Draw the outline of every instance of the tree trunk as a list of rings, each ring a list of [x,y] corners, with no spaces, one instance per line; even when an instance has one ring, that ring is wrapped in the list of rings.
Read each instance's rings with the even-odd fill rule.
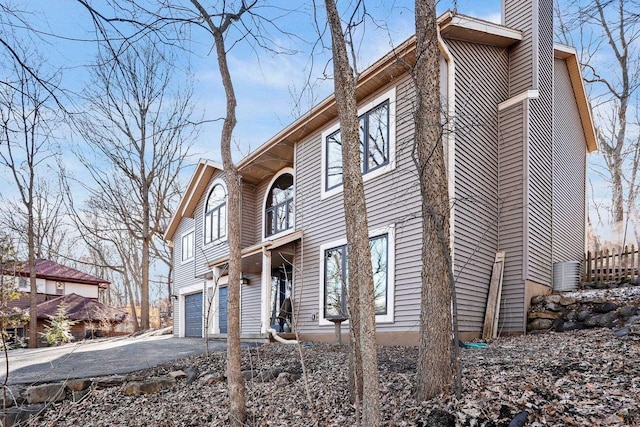
[[[138,320],[137,313],[136,305],[133,294],[132,287],[130,281],[126,275],[127,274],[123,274],[123,279],[128,297],[131,310],[131,314],[133,322],[134,332],[140,330],[140,325]]]
[[[432,398],[451,384],[452,376],[452,325],[451,310],[452,304],[450,276],[450,257],[448,184],[443,150],[439,82],[439,54],[434,0],[415,0],[415,19],[417,44],[414,77],[416,88],[415,135],[414,150],[422,201],[422,224],[423,236],[422,249],[420,339],[419,357],[417,371],[417,398],[421,400]]]
[[[227,108],[221,136],[221,152],[228,191],[227,209],[229,258],[228,287],[228,320],[227,349],[227,382],[228,386],[230,423],[233,426],[243,426],[246,419],[245,384],[241,371],[240,336],[240,288],[241,266],[240,213],[240,182],[236,167],[232,160],[231,143],[232,132],[236,123],[236,118],[235,114],[236,102],[235,94],[227,62],[223,31],[217,28],[213,32],[217,55],[218,63],[225,91]]]
[[[362,404],[362,425],[367,426],[376,426],[380,424],[380,411],[378,369],[377,363],[374,285],[369,240],[367,215],[360,154],[360,135],[355,92],[357,79],[349,62],[340,18],[334,0],[325,0],[327,15],[332,37],[332,45],[334,72],[334,92],[339,115],[342,146],[343,188],[343,199],[348,247],[348,296],[352,334],[355,345],[352,343],[355,371],[354,383],[356,395],[360,395]],[[358,390],[361,383],[362,391]]]
[[[32,185],[29,191],[29,202],[27,207],[28,213],[28,228],[27,232],[28,236],[28,261],[30,285],[30,299],[29,322],[29,348],[38,348],[37,319],[37,286],[35,264],[34,237],[33,199],[32,196]],[[31,174],[31,184],[33,181],[33,171]]]

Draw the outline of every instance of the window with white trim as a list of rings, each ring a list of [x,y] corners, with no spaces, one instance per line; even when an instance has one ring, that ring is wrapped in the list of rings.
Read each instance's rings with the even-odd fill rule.
[[[181,244],[181,258],[182,262],[186,262],[194,258],[194,231],[192,230],[182,235]]]
[[[204,226],[204,243],[207,244],[220,240],[226,237],[226,232],[227,228],[226,221],[226,207],[227,195],[225,187],[221,184],[215,184],[209,194],[205,205]]]
[[[390,139],[390,100],[386,99],[363,114],[359,117],[360,139],[360,153],[362,173],[366,175],[389,164],[391,152]],[[325,192],[338,187],[343,183],[341,130],[337,129],[324,138],[325,150]]]
[[[322,254],[322,273],[323,281],[321,288],[321,324],[326,324],[327,320],[348,317],[347,297],[348,281],[348,247],[345,241],[340,244],[333,246],[325,245],[321,248]],[[373,236],[369,239],[373,272],[376,317],[377,321],[393,321],[393,279],[394,271],[393,267],[394,257],[393,245],[394,237],[393,229],[389,229],[386,233]]]
[[[363,181],[374,179],[396,168],[396,87],[392,88],[359,106],[358,113],[359,117],[361,165]],[[321,198],[330,197],[339,193],[343,190],[342,143],[340,129],[340,123],[336,123],[321,133],[321,141],[322,153]]]
[[[265,210],[265,236],[268,237],[275,235],[289,229],[293,228],[294,224],[294,179],[292,174],[288,173],[282,173],[273,183],[268,193]]]

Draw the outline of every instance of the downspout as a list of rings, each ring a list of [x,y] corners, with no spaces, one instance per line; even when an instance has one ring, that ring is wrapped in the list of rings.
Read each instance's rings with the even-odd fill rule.
[[[267,326],[267,332],[269,332],[277,342],[285,344],[299,344],[298,340],[288,340],[283,338],[279,336],[277,331],[273,329],[269,326],[268,328]]]
[[[452,263],[454,259],[454,248],[455,214],[454,204],[455,198],[455,66],[454,59],[447,45],[441,36],[439,25],[437,34],[440,51],[447,64],[447,91],[446,128],[444,134],[444,138],[447,148],[447,161],[448,191],[450,202],[450,252]]]

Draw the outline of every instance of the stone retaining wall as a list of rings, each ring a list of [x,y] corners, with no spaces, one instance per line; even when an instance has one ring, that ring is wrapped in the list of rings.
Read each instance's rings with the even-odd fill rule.
[[[591,290],[563,293],[555,293],[550,295],[533,297],[528,315],[527,328],[528,333],[541,333],[552,330],[559,332],[588,328],[603,327],[616,329],[618,334],[640,333],[640,287],[631,287],[615,288],[607,287],[602,290]]]

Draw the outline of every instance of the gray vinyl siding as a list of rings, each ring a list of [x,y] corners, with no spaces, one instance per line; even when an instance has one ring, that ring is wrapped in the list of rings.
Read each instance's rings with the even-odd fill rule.
[[[501,111],[499,117],[498,189],[499,205],[499,216],[498,249],[505,252],[505,257],[499,326],[500,330],[511,331],[522,331],[524,324],[524,309],[523,238],[525,219],[525,191],[526,179],[524,169],[526,154],[524,148],[524,141],[526,141],[526,102],[517,104]]]
[[[528,171],[529,175],[528,205],[529,215],[527,243],[528,247],[528,260],[527,279],[544,285],[551,286],[552,265],[552,212],[553,140],[553,65],[553,21],[551,0],[539,0],[538,50],[539,78],[539,98],[531,100],[529,139]]]
[[[511,0],[504,0],[504,22],[506,26],[523,32],[523,40],[511,49],[510,54],[510,60],[509,77],[510,83],[509,96],[513,97],[525,91],[533,88],[534,84],[534,70],[532,66],[534,59],[534,39],[533,34],[534,28],[533,19],[533,1]]]
[[[192,285],[202,281],[195,278],[194,273],[195,263],[194,259],[188,262],[182,263],[181,259],[182,247],[182,235],[194,227],[194,220],[191,218],[183,217],[180,222],[175,233],[174,247],[173,268],[173,294],[178,295],[180,288]],[[180,307],[179,300],[173,298],[173,311],[174,335],[178,337],[180,329],[181,317],[183,317],[183,313],[180,313]]]
[[[581,260],[584,251],[585,239],[585,176],[586,144],[583,133],[579,114],[565,61],[556,58],[554,70],[555,78],[554,107],[554,160],[553,183],[553,262],[574,261]]]
[[[260,275],[243,273],[243,277],[247,278],[249,282],[249,285],[243,285],[241,291],[241,330],[242,334],[256,334],[260,333],[261,325],[260,314],[261,316],[261,279]]]
[[[456,86],[455,183],[454,228],[454,271],[456,282],[459,328],[460,332],[474,332],[482,329],[491,274],[498,243],[498,118],[497,105],[508,97],[508,55],[505,49],[452,40],[447,42],[454,58]]]
[[[216,171],[213,175],[201,199],[199,200],[194,212],[195,222],[195,255],[196,259],[195,268],[195,275],[199,277],[211,273],[211,270],[208,264],[215,260],[228,255],[228,245],[226,241],[215,244],[210,244],[205,247],[204,242],[204,230],[203,226],[204,220],[204,208],[212,183],[217,179],[221,179],[224,181],[223,177],[224,173],[221,171]]]
[[[407,77],[397,83],[396,100],[396,169],[364,183],[367,201],[369,228],[373,230],[395,224],[396,235],[395,246],[395,323],[378,324],[378,331],[417,331],[419,318],[421,233],[419,195],[411,152],[413,129],[412,114],[414,91]],[[332,333],[333,326],[318,326],[320,286],[320,246],[345,237],[342,193],[321,200],[321,135],[319,133],[297,144],[296,173],[296,227],[303,230],[303,256],[300,264],[303,274],[303,280],[296,280],[296,292],[301,298],[300,314],[298,318],[298,325],[302,333]]]
[[[260,237],[258,235],[259,230],[258,230],[261,218],[256,216],[257,207],[261,204],[258,198],[259,196],[256,192],[256,187],[250,184],[244,183],[243,184],[241,206],[241,244],[243,248],[249,247],[259,242]]]

